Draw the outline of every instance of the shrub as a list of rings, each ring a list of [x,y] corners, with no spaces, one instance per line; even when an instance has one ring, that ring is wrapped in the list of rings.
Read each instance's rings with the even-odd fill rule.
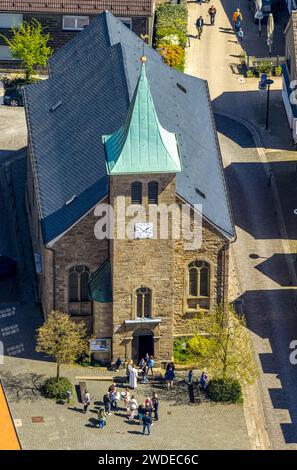
[[[252,69],[248,69],[246,74],[247,76],[247,78],[253,78],[254,76],[254,71]]]
[[[66,399],[67,397],[67,392],[68,390],[72,391],[72,385],[70,381],[66,378],[65,377],[61,377],[58,382],[57,377],[50,377],[50,378],[46,380],[43,387],[43,391],[44,395],[48,398],[54,398],[59,400]]]
[[[209,346],[211,339],[201,335],[197,335],[189,339],[188,344],[189,349],[192,353],[195,356],[202,357],[206,357]]]
[[[275,76],[279,77],[280,76],[282,75],[282,68],[280,66],[276,66],[274,69],[274,72]]]
[[[229,379],[224,379],[214,379],[210,380],[207,389],[207,396],[213,401],[217,402],[240,403],[242,400],[241,385],[237,380]]]
[[[188,346],[187,340],[181,338],[179,339],[174,340],[173,351],[174,361],[177,363],[181,364],[185,364],[193,362],[194,358],[189,349]],[[186,344],[186,348],[184,350],[184,344]]]
[[[13,76],[7,77],[9,76],[2,76],[1,79],[3,86],[5,90],[9,88],[17,87],[27,85],[35,82],[39,80],[37,79],[31,79],[27,80],[23,77],[17,76]]]
[[[185,53],[184,49],[180,46],[176,45],[161,43],[157,45],[157,49],[160,54],[163,57],[163,61],[168,65],[180,71],[184,71],[185,59]]]
[[[259,74],[264,73],[270,75],[272,70],[272,66],[271,62],[266,61],[262,61],[264,62],[260,62],[257,66],[256,69]]]

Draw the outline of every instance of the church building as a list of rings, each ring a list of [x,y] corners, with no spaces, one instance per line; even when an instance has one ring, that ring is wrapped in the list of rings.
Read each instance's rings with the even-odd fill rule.
[[[218,140],[206,81],[179,72],[165,65],[158,54],[109,12],[104,12],[49,60],[49,79],[24,88],[24,95],[28,132],[27,209],[36,264],[40,298],[45,318],[52,309],[68,312],[74,319],[85,322],[94,345],[95,357],[105,363],[121,358],[138,360],[148,352],[160,363],[172,360],[173,339],[192,336],[195,316],[204,315],[217,304],[228,305],[229,245],[235,233]]]

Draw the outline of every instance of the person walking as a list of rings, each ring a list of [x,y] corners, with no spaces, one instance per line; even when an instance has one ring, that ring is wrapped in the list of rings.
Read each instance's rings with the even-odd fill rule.
[[[175,376],[174,370],[171,365],[168,370],[166,372],[164,377],[167,383],[167,386],[168,390],[173,388],[173,384]]]
[[[101,407],[101,409],[100,407],[97,414],[98,418],[98,423],[99,429],[103,429],[106,424],[106,414],[105,410]]]
[[[119,398],[119,391],[118,393],[117,389],[113,389],[110,393],[111,399],[111,407],[114,411],[118,411],[117,403]]]
[[[159,400],[158,395],[155,391],[153,394],[152,400],[152,404],[154,412],[154,417],[156,422],[157,421],[159,420],[159,416],[158,412],[159,408]]]
[[[194,403],[195,402],[194,395],[194,391],[193,376],[193,372],[191,369],[188,374],[187,380],[188,386],[188,391],[189,399],[190,403]]]
[[[202,33],[204,25],[204,21],[202,16],[200,16],[196,21],[196,25],[197,33],[196,37],[200,40]]]
[[[87,411],[91,401],[90,395],[86,389],[82,397],[83,411],[83,412],[85,415]]]
[[[143,417],[143,435],[145,435],[146,428],[148,432],[148,435],[150,435],[150,429],[152,421],[151,417],[150,416],[148,411],[146,411],[145,415]]]
[[[243,22],[243,17],[241,12],[239,8],[237,8],[237,9],[233,14],[232,21],[233,19],[234,26],[236,31],[238,32],[241,26],[242,20]]]
[[[145,356],[145,362],[148,363],[149,361],[150,356],[148,352],[147,352]]]
[[[137,370],[133,365],[130,370],[129,380],[129,384],[130,388],[134,389],[137,388],[137,384],[138,374]]]
[[[132,395],[130,403],[130,415],[129,419],[130,421],[134,420],[136,412],[138,408],[138,404],[136,399],[134,395]]]
[[[199,383],[201,391],[205,392],[207,385],[207,376],[205,372],[202,372],[202,373]]]
[[[238,37],[240,42],[244,42],[243,41],[244,34],[242,28],[240,28],[238,32]]]
[[[210,16],[210,22],[213,27],[215,23],[216,9],[214,6],[215,5],[213,5],[209,8],[208,13]]]
[[[155,364],[155,362],[153,356],[150,356],[149,360],[147,364],[148,370],[148,374],[150,370],[151,372],[152,377],[154,374],[153,368]]]

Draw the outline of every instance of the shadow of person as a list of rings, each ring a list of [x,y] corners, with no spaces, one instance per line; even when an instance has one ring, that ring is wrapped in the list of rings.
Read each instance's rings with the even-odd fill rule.
[[[93,428],[98,427],[98,420],[97,420],[94,418],[90,418],[88,423],[84,426],[86,427],[90,427]]]
[[[68,410],[78,412],[82,414],[84,414],[84,410],[80,408],[74,407],[67,407]]]

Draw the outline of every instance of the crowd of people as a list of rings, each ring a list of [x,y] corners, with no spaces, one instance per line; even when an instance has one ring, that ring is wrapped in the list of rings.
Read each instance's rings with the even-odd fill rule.
[[[147,384],[149,375],[154,376],[154,371],[155,361],[152,355],[146,354],[136,366],[131,360],[127,365],[127,381],[130,385],[126,389],[121,391],[118,387],[115,382],[111,384],[103,397],[103,406],[100,407],[97,413],[98,417],[98,428],[103,429],[107,422],[107,417],[112,415],[113,412],[118,412],[119,408],[125,408],[127,415],[127,419],[131,422],[137,422],[143,426],[141,433],[150,435],[151,427],[153,423],[159,421],[159,398],[157,393],[153,392],[152,396],[147,396],[145,400],[138,404],[137,399],[133,392],[137,387],[138,379],[141,379],[141,383]],[[175,377],[175,367],[173,361],[167,364],[164,376],[168,391],[173,389]],[[194,379],[192,370],[188,372],[187,379],[190,403],[194,401],[193,389]],[[82,397],[83,413],[87,413],[88,408],[91,402],[91,398],[89,393],[86,389]],[[201,391],[204,392],[207,386],[207,377],[205,372],[202,372],[200,379],[196,381]],[[118,371],[124,364],[124,361],[118,358],[112,370]],[[123,405],[119,406],[120,402]]]
[[[239,8],[237,8],[233,14],[232,16],[232,20],[235,31],[238,36],[238,38],[242,43],[244,34],[241,26],[243,21],[243,17],[241,12]],[[196,23],[197,35],[195,36],[199,39],[201,39],[201,37],[205,23],[202,15],[201,15],[197,18]],[[210,18],[210,26],[214,26],[215,22],[215,19],[217,11],[214,5],[210,5],[212,6],[208,9],[208,14]],[[210,1],[208,0],[196,0],[198,4],[207,3]]]

